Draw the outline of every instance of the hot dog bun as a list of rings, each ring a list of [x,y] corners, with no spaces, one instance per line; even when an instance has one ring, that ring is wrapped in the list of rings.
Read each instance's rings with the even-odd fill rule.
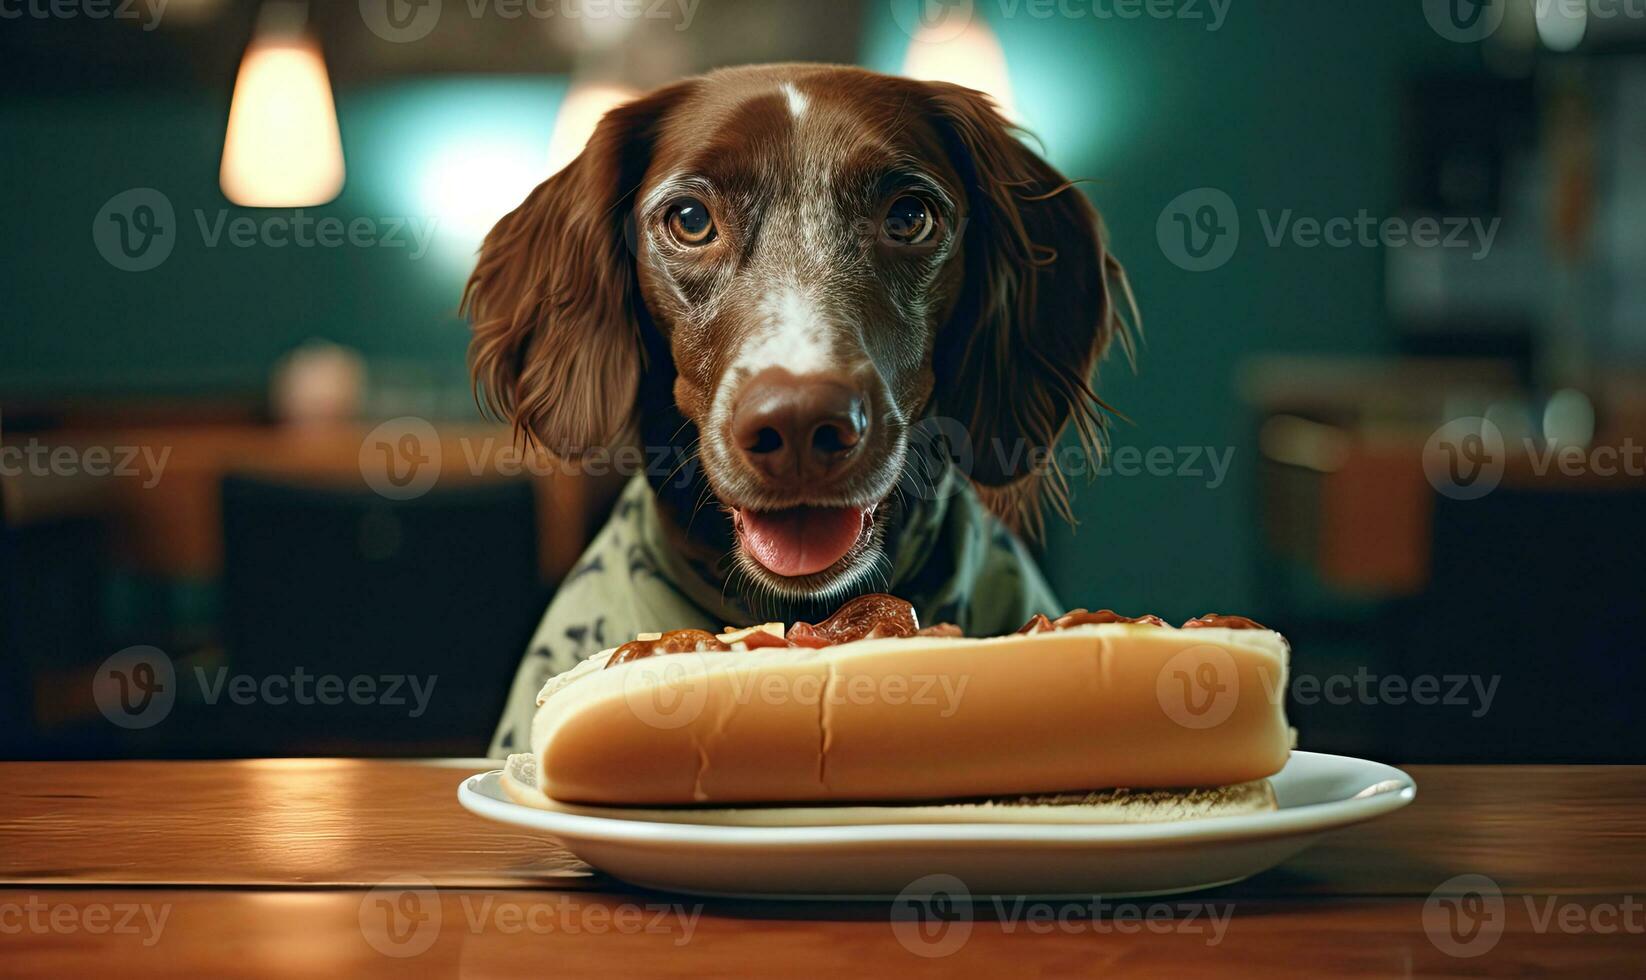
[[[1229,787],[1265,779],[1284,766],[1291,743],[1282,705],[1289,648],[1279,634],[1263,629],[1197,628],[1105,623],[987,639],[923,636],[868,639],[817,649],[796,648],[661,655],[607,667],[608,655],[591,660],[546,685],[531,739],[538,791],[559,804],[641,806],[922,801],[1082,792],[1102,788]]]
[[[1082,793],[1013,797],[945,803],[751,806],[727,808],[681,807],[660,808],[588,806],[558,802],[545,796],[537,786],[536,761],[528,752],[510,756],[500,782],[507,796],[515,802],[541,809],[601,818],[719,826],[782,827],[951,823],[982,824],[1116,824],[1161,823],[1269,811],[1278,808],[1273,786],[1265,779],[1226,787],[1180,790],[1098,790]]]

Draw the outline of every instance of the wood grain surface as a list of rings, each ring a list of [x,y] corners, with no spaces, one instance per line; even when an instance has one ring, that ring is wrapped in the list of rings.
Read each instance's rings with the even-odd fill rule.
[[[1646,968],[1646,825],[1639,816],[1646,793],[1646,767],[1412,767],[1419,799],[1402,813],[1335,834],[1281,867],[1237,885],[1192,895],[1111,904],[974,902],[968,910],[915,923],[894,903],[790,903],[705,900],[633,889],[589,870],[549,841],[476,818],[456,805],[456,785],[484,761],[251,760],[238,762],[0,763],[0,976],[89,976],[117,962],[122,976],[435,975],[474,977],[524,974],[765,975],[804,967],[808,974],[1110,973],[1186,977],[1252,973],[1273,976],[1518,976],[1570,971],[1588,977],[1637,976]],[[1455,931],[1457,875],[1486,875],[1500,892],[1487,932]]]

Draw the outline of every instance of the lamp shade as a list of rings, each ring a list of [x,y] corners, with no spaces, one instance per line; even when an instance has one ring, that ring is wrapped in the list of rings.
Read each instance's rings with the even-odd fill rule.
[[[338,123],[329,78],[318,44],[300,35],[269,40],[254,37],[239,68],[231,105],[220,170],[220,188],[231,202],[250,207],[296,207],[321,205],[335,198],[343,186],[345,171]]]

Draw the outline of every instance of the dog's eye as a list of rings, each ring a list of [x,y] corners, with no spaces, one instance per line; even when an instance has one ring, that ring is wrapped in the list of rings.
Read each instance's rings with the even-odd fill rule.
[[[667,221],[671,234],[682,244],[695,247],[707,244],[715,238],[715,225],[707,207],[699,200],[687,198],[677,203],[670,210]]]
[[[891,243],[901,245],[914,245],[923,243],[931,238],[937,225],[934,213],[925,200],[913,195],[903,195],[893,201],[883,222],[883,233]]]

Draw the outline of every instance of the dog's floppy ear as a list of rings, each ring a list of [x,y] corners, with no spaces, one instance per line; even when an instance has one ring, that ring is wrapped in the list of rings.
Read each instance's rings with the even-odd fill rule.
[[[465,287],[462,309],[474,322],[468,357],[475,391],[484,408],[512,423],[517,433],[556,454],[570,458],[620,439],[631,426],[643,362],[633,250],[625,234],[634,190],[642,180],[661,118],[688,90],[678,83],[612,110],[604,116],[579,157],[534,189],[520,206],[500,220],[486,236],[475,269]]]
[[[1091,387],[1092,374],[1112,339],[1118,338],[1130,357],[1136,309],[1122,266],[1105,248],[1099,215],[1071,183],[1015,137],[1013,128],[985,94],[946,83],[926,83],[929,101],[954,165],[966,185],[970,215],[964,229],[965,279],[954,314],[938,335],[934,359],[939,396],[935,410],[962,423],[971,435],[975,460],[971,477],[1001,514],[1037,526],[1042,494],[1068,519],[1066,483],[1047,453],[1072,421],[1089,453],[1099,452],[1109,410]]]

